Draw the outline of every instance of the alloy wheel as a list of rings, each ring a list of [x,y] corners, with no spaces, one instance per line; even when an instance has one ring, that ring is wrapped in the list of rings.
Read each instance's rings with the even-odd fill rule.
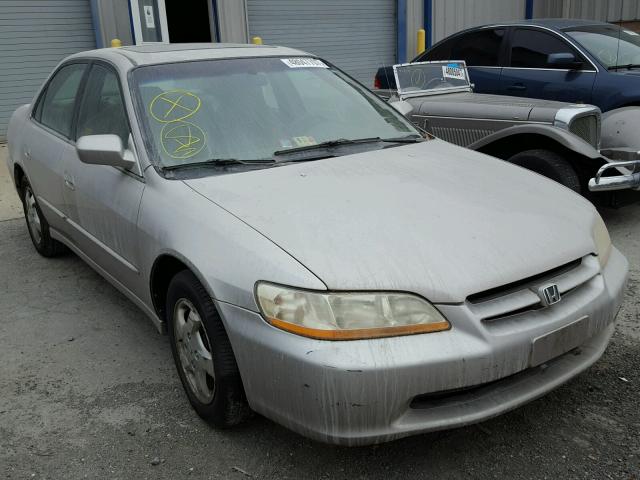
[[[27,187],[24,199],[25,203],[26,217],[27,223],[30,230],[36,243],[40,244],[42,240],[42,227],[36,204],[36,199],[30,187]]]
[[[196,309],[189,300],[182,298],[175,304],[173,323],[174,337],[180,365],[191,391],[201,403],[208,404],[213,400],[215,392],[215,376],[210,342],[203,323]]]

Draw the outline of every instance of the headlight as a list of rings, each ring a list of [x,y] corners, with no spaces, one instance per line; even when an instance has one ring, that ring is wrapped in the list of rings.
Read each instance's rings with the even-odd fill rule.
[[[608,261],[612,248],[610,237],[606,225],[598,213],[593,231],[593,235],[598,257],[601,267],[604,267]]]
[[[395,336],[442,331],[450,329],[450,324],[430,303],[415,295],[400,293],[368,293],[364,292],[342,293],[327,293],[299,290],[266,283],[258,283],[256,290],[257,301],[266,320],[274,326],[292,333],[312,338],[327,340],[349,340]]]

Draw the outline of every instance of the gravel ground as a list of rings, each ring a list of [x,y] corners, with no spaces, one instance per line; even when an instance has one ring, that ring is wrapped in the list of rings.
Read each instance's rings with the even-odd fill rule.
[[[471,427],[413,437],[374,447],[343,448],[314,443],[258,416],[242,427],[229,431],[215,431],[202,422],[190,408],[174,370],[167,338],[156,333],[150,321],[129,302],[74,255],[52,260],[39,257],[32,248],[23,220],[0,221],[0,302],[4,314],[0,323],[0,477],[73,479],[86,478],[126,479],[131,478],[329,479],[418,478],[529,478],[640,479],[640,234],[640,203],[618,209],[602,211],[616,245],[628,256],[632,265],[631,279],[615,335],[603,358],[589,371],[545,397],[504,416]]]

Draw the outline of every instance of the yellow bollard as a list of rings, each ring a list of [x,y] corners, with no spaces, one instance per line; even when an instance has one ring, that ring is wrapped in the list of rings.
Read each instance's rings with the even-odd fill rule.
[[[253,36],[251,40],[251,43],[255,45],[263,45],[262,38],[258,36]]]
[[[426,47],[426,33],[425,29],[419,29],[417,33],[417,54],[420,54],[425,51]]]
[[[114,48],[118,48],[122,47],[122,41],[119,39],[115,38],[111,40],[111,47]]]

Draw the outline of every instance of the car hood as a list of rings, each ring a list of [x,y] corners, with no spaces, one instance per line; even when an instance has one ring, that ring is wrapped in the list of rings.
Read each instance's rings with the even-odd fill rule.
[[[461,303],[468,295],[520,280],[568,263],[594,251],[591,231],[596,217],[592,206],[577,194],[543,177],[502,161],[437,140],[322,160],[183,181],[193,189],[249,225],[293,256],[333,290],[386,290],[415,292],[436,303]],[[261,279],[277,282],[277,278]]]
[[[640,69],[634,69],[630,70],[619,70],[614,73],[621,74],[627,76],[640,76]]]
[[[443,117],[490,119],[517,121],[526,121],[533,120],[538,121],[553,122],[556,113],[559,109],[567,107],[571,104],[556,101],[497,95],[464,92],[462,93],[455,93],[408,98],[407,101],[413,105],[414,109],[412,114],[418,114]],[[535,118],[531,117],[535,111]]]

